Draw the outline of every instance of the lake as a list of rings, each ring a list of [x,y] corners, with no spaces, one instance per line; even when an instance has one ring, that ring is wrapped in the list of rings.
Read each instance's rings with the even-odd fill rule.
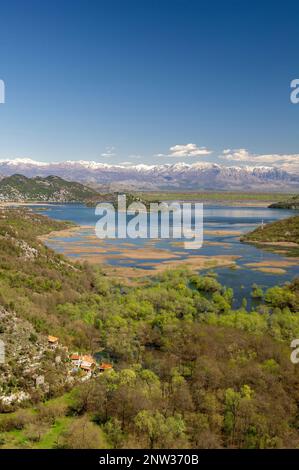
[[[251,303],[250,294],[253,282],[264,288],[292,280],[299,272],[297,260],[291,257],[287,257],[278,249],[274,252],[247,244],[241,243],[239,239],[241,234],[252,230],[263,222],[267,223],[294,215],[294,211],[247,206],[243,207],[216,205],[204,205],[204,240],[203,245],[200,249],[186,250],[179,240],[122,239],[100,240],[95,237],[95,224],[98,219],[93,208],[77,204],[54,204],[42,206],[31,206],[33,210],[40,211],[51,218],[61,220],[69,220],[77,224],[80,228],[73,232],[52,235],[45,240],[46,244],[58,252],[63,253],[73,259],[87,260],[94,264],[101,263],[121,269],[124,274],[126,268],[135,275],[149,273],[157,268],[165,265],[167,267],[178,266],[187,261],[191,263],[193,269],[199,268],[202,272],[212,271],[217,274],[219,282],[234,289],[235,295],[235,306],[239,305],[244,296]],[[229,258],[233,258],[232,263],[228,262]]]

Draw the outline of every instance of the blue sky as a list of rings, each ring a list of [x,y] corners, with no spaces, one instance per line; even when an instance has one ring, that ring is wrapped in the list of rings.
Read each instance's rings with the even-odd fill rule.
[[[80,159],[111,163],[130,161],[134,163],[167,163],[181,161],[220,161],[231,164],[251,162],[295,165],[299,152],[299,105],[290,103],[290,81],[299,77],[298,2],[246,1],[138,0],[59,0],[11,0],[1,2],[0,23],[0,77],[6,84],[6,103],[0,106],[0,158],[26,157],[42,161],[76,160]]]

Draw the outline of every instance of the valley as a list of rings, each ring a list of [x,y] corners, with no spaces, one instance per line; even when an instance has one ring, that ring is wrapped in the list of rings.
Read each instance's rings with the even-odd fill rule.
[[[289,360],[289,341],[299,334],[298,258],[282,251],[260,249],[249,243],[240,243],[240,236],[252,237],[261,220],[266,224],[264,234],[276,232],[275,224],[290,224],[287,219],[294,211],[269,209],[261,206],[207,204],[204,215],[205,230],[203,247],[199,250],[185,250],[181,242],[172,240],[98,240],[94,233],[94,208],[75,203],[6,207],[0,210],[0,294],[2,313],[0,317],[0,339],[11,344],[6,349],[6,363],[0,366],[0,448],[111,448],[147,446],[176,448],[189,446],[244,447],[276,447],[299,444],[299,437],[293,427],[295,408],[286,408],[285,395],[295,404],[299,370]],[[280,406],[279,423],[273,426],[272,402],[267,394],[268,406],[263,406],[265,383],[276,387],[275,406]],[[98,364],[94,372],[75,371],[73,361],[77,362],[77,355],[90,358]],[[146,424],[148,420],[163,431],[151,436]],[[241,405],[233,419],[229,410],[232,399]],[[250,429],[256,422],[259,415],[264,425],[251,436]],[[59,339],[58,349],[52,349],[47,338]],[[98,374],[94,373],[101,363],[111,365]],[[20,330],[28,332],[19,340]],[[246,409],[246,422],[242,419]],[[283,382],[277,380],[283,375]]]

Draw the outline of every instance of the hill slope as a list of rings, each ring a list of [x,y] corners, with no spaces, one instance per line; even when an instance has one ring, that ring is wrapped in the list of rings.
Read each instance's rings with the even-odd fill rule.
[[[18,174],[14,174],[14,175],[4,178],[0,181],[0,201],[12,201],[25,202],[29,201],[52,202],[83,202],[95,199],[99,195],[96,191],[79,183],[67,181],[57,176],[48,176],[45,178],[39,177],[31,178]]]
[[[104,275],[98,267],[73,263],[44,246],[36,237],[49,232],[65,228],[68,224],[55,221],[22,209],[2,209],[0,213],[0,336],[7,343],[8,361],[0,366],[0,383],[6,387],[2,392],[6,397],[15,392],[32,393],[28,400],[32,408],[7,415],[0,412],[0,447],[77,447],[100,447],[94,438],[94,430],[104,432],[111,447],[174,448],[229,447],[234,448],[299,447],[298,418],[298,368],[290,360],[290,340],[299,336],[299,280],[281,287],[272,287],[265,292],[264,303],[256,304],[256,311],[233,310],[231,305],[233,292],[222,287],[214,277],[196,275],[184,270],[175,270],[163,273],[156,280],[145,280],[142,286],[123,286],[115,279]],[[71,395],[66,407],[44,408],[37,401],[63,394],[66,385],[62,356],[60,361],[48,351],[43,336],[48,334],[58,336],[61,345],[69,346],[70,351],[105,352],[113,360],[115,371],[81,384]],[[34,386],[34,373],[43,374],[49,389],[42,397],[39,387]],[[37,368],[29,377],[24,375],[23,360]],[[64,432],[62,424],[72,419],[77,427]],[[47,440],[51,431],[56,431],[55,442]],[[82,440],[91,426],[92,433],[87,442]],[[153,441],[152,426],[157,430]]]
[[[293,196],[293,197],[283,201],[276,202],[270,205],[269,208],[275,208],[288,209],[292,209],[296,210],[297,208],[299,211],[299,195],[298,195]]]
[[[299,216],[296,216],[277,221],[260,227],[242,237],[241,241],[250,242],[273,243],[294,243],[299,244]]]
[[[110,202],[117,208],[117,199],[118,193],[100,193],[95,190],[80,183],[72,181],[67,181],[57,176],[52,175],[44,178],[40,177],[29,178],[23,175],[17,174],[4,178],[0,182],[0,202],[32,202],[57,203],[83,203],[93,208],[98,202]],[[127,206],[134,202],[140,202],[144,204],[148,207],[149,203],[147,200],[131,193],[127,193],[126,198]],[[159,202],[157,199],[151,202]]]

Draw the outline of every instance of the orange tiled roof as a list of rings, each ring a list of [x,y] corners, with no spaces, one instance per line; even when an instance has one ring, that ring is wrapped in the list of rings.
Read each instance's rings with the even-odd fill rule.
[[[110,364],[106,363],[102,363],[99,367],[101,368],[99,369],[111,369],[114,367]]]
[[[48,342],[53,343],[59,342],[58,341],[58,337],[53,336],[49,335],[48,338]]]
[[[79,360],[80,359],[80,355],[75,353],[73,353],[72,355],[71,353],[70,359],[73,360]]]

